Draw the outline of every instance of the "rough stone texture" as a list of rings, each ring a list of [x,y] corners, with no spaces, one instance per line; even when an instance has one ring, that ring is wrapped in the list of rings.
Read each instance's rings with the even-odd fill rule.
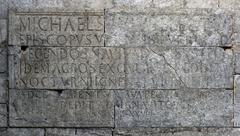
[[[159,46],[171,46],[175,47],[180,46],[230,46],[232,30],[232,20],[231,16],[227,13],[219,12],[221,13],[201,12],[197,12],[190,10],[189,11],[169,12],[160,11],[151,13],[143,12],[145,13],[127,12],[106,12],[106,46],[125,46],[129,47],[144,46],[150,46],[154,45]]]
[[[0,103],[6,103],[7,101],[7,95],[8,85],[7,78],[6,74],[0,74]]]
[[[7,42],[7,20],[5,19],[0,19],[0,73],[8,71],[7,70],[7,52],[6,48]],[[1,6],[1,2],[0,4]]]
[[[0,44],[2,44],[2,43],[7,41],[7,20],[5,19],[0,19]]]
[[[186,8],[218,8],[218,1],[220,0],[186,0]]]
[[[23,47],[13,47],[10,51],[9,59],[10,79],[10,87],[15,88],[30,88],[65,89],[123,89],[125,84],[124,61],[124,53],[123,49],[119,48],[111,47],[105,47],[101,48],[97,47],[63,47],[65,48],[57,47],[31,47],[27,48]]]
[[[240,130],[233,127],[239,127],[240,113],[239,87],[240,79],[240,0],[0,0],[0,136],[240,136]]]
[[[220,48],[202,47],[186,48],[188,47],[176,48],[170,48],[156,47],[154,48],[148,47],[144,48],[131,48],[127,49],[126,54],[127,59],[126,63],[127,71],[127,88],[132,89],[140,88],[141,89],[174,89],[182,87],[199,88],[233,88],[233,54],[231,50],[224,50]]]
[[[113,0],[113,9],[116,10],[129,10],[131,9],[134,10],[132,9],[137,10],[142,10],[147,9],[151,7],[152,7],[152,0]]]
[[[7,50],[5,46],[5,45],[0,43],[0,73],[8,72],[7,71]]]
[[[7,17],[7,12],[8,6],[7,1],[9,0],[0,0],[0,19],[6,19]]]
[[[234,57],[235,61],[234,59],[235,63],[235,67],[234,67],[235,69],[235,73],[240,74],[240,52],[239,47],[238,47],[234,49],[234,55],[235,59]]]
[[[6,104],[0,104],[0,127],[6,127],[7,125],[7,108]]]
[[[179,8],[183,8],[184,4],[184,0],[153,0],[153,6],[154,8],[163,9],[167,9],[165,8],[171,9],[175,9],[175,10]]]
[[[113,7],[112,2],[112,0],[0,0],[0,20],[1,18],[5,19],[8,18],[7,13],[8,13],[8,9],[12,9],[22,11],[20,10],[37,11],[53,11],[51,12],[58,11],[64,11],[69,12],[67,11],[76,12],[80,11],[89,10],[93,11],[103,10],[107,8],[111,8]]]
[[[234,84],[235,82],[234,89],[234,93],[235,91],[234,96],[234,125],[235,127],[239,127],[240,125],[240,75],[235,75],[234,78]]]
[[[109,129],[47,129],[46,136],[112,136],[112,131]]]
[[[162,129],[157,128],[155,129],[142,129],[124,130],[119,130],[115,131],[113,136],[239,136],[240,130],[240,129],[236,128],[235,129],[223,128],[209,128],[195,129],[197,128],[190,129],[186,128],[182,129],[168,129],[160,128]]]
[[[190,127],[194,126],[203,127],[209,126],[222,127],[229,127],[233,125],[233,91],[220,89],[216,90],[192,89],[186,89],[182,90],[138,90],[116,91],[115,95],[116,101],[116,105],[115,109],[116,111],[115,124],[117,128],[120,127]]]
[[[232,10],[239,9],[240,7],[240,1],[238,0],[219,0],[219,6],[220,8],[224,8],[230,10],[228,9]]]
[[[44,129],[40,129],[24,128],[15,128],[3,129],[4,128],[0,129],[0,135],[3,136],[44,136]]]
[[[67,12],[63,13],[56,12],[50,13],[42,13],[14,12],[10,12],[9,25],[9,45],[36,46],[104,46],[104,40],[103,36],[104,32],[104,12],[87,12],[71,13]]]
[[[98,127],[113,127],[114,110],[112,90],[60,90],[56,91],[38,90],[10,90],[10,126],[19,126],[42,127]]]
[[[234,20],[235,18],[233,29],[233,37],[232,35],[233,39],[233,44],[238,46],[239,48],[240,44],[240,11],[239,11],[235,13]]]

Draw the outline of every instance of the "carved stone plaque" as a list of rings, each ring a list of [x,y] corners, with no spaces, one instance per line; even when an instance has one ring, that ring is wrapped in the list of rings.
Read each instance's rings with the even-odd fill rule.
[[[76,13],[78,12],[71,13],[67,12],[61,13],[50,13],[46,12],[42,13],[41,12],[37,13],[32,12],[11,12],[9,18],[9,33],[9,45],[40,46],[61,46],[59,47],[66,46],[104,46],[104,36],[103,38],[104,30],[104,12],[82,12]]]

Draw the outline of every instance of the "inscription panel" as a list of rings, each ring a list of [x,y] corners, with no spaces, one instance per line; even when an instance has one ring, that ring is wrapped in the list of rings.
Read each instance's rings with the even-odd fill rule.
[[[112,90],[61,90],[57,91],[39,90],[10,90],[10,126],[20,126],[43,127],[113,127],[114,109]]]
[[[136,48],[128,48],[126,52],[127,52],[126,70],[127,74],[127,89],[134,89],[138,88],[143,89],[176,89],[181,87],[196,88],[233,88],[233,54],[231,50],[224,50],[220,48],[208,47],[181,47],[177,48],[151,47],[145,47],[141,48],[140,47]]]
[[[220,89],[219,90],[189,89],[183,90],[138,90],[116,91],[115,96],[116,102],[115,106],[116,114],[115,123],[116,127],[157,127],[189,127],[196,126],[200,127],[213,126],[218,127],[229,126],[233,126],[233,91]]]
[[[107,37],[106,42],[106,46],[125,46],[129,47],[144,46],[172,46],[176,47],[183,46],[230,46],[231,41],[232,29],[232,21],[231,16],[223,13],[218,14],[208,13],[195,13],[192,11],[187,12],[171,13],[165,12],[161,13],[161,12],[151,14],[147,13],[115,12],[106,12],[106,33]]]
[[[40,13],[36,12],[36,13],[21,12],[17,13],[13,12],[10,12],[9,23],[10,23],[9,28],[9,45],[40,46],[104,46],[104,13],[102,12],[84,12],[76,13],[78,12],[70,13],[66,12],[60,13]]]
[[[119,48],[100,47],[30,47],[25,49],[25,47],[18,47],[14,46],[11,50],[9,61],[10,65],[10,86],[13,88],[31,88],[54,89],[120,89],[124,88],[125,81],[124,66],[124,53],[123,49]]]

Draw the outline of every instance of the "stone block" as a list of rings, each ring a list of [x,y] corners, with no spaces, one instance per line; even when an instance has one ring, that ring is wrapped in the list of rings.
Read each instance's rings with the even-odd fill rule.
[[[0,19],[0,45],[4,44],[4,41],[6,45],[7,39],[7,20],[5,19]]]
[[[186,8],[218,8],[218,0],[186,0]]]
[[[143,47],[141,48],[128,48],[126,52],[126,81],[128,89],[177,89],[181,87],[194,88],[233,88],[233,54],[231,50],[225,50],[221,48],[205,47],[194,47],[190,48],[186,47],[173,48],[155,47]]]
[[[149,127],[206,127],[210,126],[219,127],[229,127],[233,126],[233,90],[215,89],[208,90],[204,89],[193,89],[171,90],[154,90],[128,90],[124,91],[120,90],[115,92],[115,100],[116,98],[115,108],[116,112],[115,123],[116,128],[126,128]]]
[[[10,126],[14,126],[41,127],[113,127],[114,111],[113,95],[111,90],[58,90],[54,91],[42,90],[10,90],[10,122]]]
[[[175,10],[179,8],[183,8],[184,4],[184,0],[153,0],[153,7],[159,9],[166,9]]]
[[[113,8],[110,10],[114,10],[112,11],[116,10],[120,11],[123,10],[121,11],[128,10],[133,10],[137,11],[142,10],[149,9],[151,8],[153,3],[152,4],[152,0],[114,0],[113,3]]]
[[[192,46],[231,46],[232,24],[232,19],[230,13],[213,13],[209,11],[195,12],[197,11],[188,10],[186,11],[173,12],[167,11],[160,11],[151,13],[147,12],[142,12],[138,13],[134,12],[106,12],[106,46],[122,46],[126,47],[147,46],[173,46],[171,47],[187,46],[191,47]]]
[[[240,74],[240,54],[239,50],[234,50],[234,54],[235,60],[234,58],[235,64],[235,73]]]
[[[58,46],[62,47],[69,46],[104,46],[104,40],[103,36],[104,32],[104,12],[60,12],[62,13],[56,12],[43,12],[39,13],[29,12],[17,12],[11,11],[9,21],[9,45],[30,46]]]
[[[47,129],[46,134],[46,136],[112,136],[112,131],[109,129]]]
[[[5,104],[0,104],[0,127],[7,127],[7,105]]]
[[[234,10],[233,11],[236,9],[240,9],[240,1],[238,0],[219,0],[219,7],[222,8],[230,10]]]
[[[240,125],[240,75],[235,75],[234,78],[234,125],[235,127],[239,127]]]
[[[0,19],[7,19],[8,7],[8,0],[0,0]]]
[[[0,135],[3,136],[45,136],[44,133],[44,129],[40,129],[24,128],[9,128],[7,129],[3,128],[1,129],[0,130]]]
[[[24,46],[20,47],[14,46],[8,50],[10,50],[9,60],[10,86],[12,88],[16,88],[23,89],[21,88],[44,89],[123,89],[125,84],[124,61],[124,50],[120,48],[110,47],[63,47],[26,47]]]
[[[7,49],[4,44],[3,47],[0,43],[0,73],[4,73],[7,72],[7,65],[8,67],[7,60]]]
[[[7,103],[7,92],[8,88],[7,75],[5,74],[0,74],[0,103]]]
[[[152,129],[138,129],[126,130],[128,129],[117,130],[115,131],[113,136],[239,136],[240,130],[240,129],[236,128],[235,129],[227,128],[198,128],[200,129],[194,128],[178,128],[174,129],[160,128],[154,128]]]

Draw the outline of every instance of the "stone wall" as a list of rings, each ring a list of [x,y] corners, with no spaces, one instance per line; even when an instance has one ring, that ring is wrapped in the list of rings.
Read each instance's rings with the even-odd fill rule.
[[[240,11],[240,0],[235,0],[0,0],[0,136],[240,136]]]

